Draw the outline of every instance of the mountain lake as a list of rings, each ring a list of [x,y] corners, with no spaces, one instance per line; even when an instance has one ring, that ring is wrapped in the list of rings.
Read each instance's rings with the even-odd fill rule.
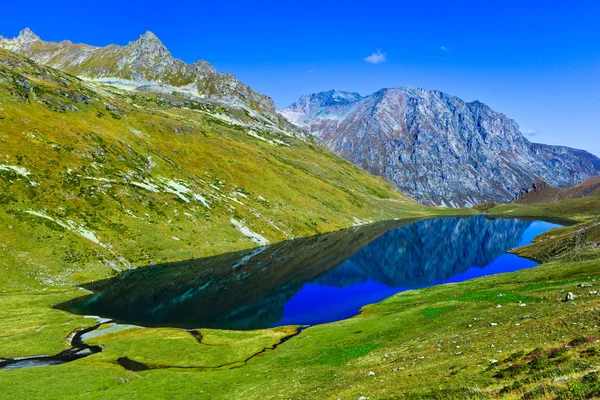
[[[511,249],[530,243],[535,236],[562,225],[558,222],[473,216],[468,218],[438,218],[421,220],[381,222],[317,236],[292,240],[262,247],[182,262],[151,266],[127,271],[114,278],[82,285],[93,293],[54,307],[74,314],[99,316],[119,323],[153,327],[175,327],[187,329],[208,328],[246,330],[288,325],[310,326],[345,319],[356,315],[364,305],[378,302],[401,291],[448,283],[459,282],[478,277],[536,267],[536,262],[506,252]]]

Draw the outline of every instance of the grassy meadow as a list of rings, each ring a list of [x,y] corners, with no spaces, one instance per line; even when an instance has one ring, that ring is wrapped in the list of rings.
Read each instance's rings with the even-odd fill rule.
[[[276,128],[258,124],[252,115],[206,102],[182,105],[177,95],[132,95],[105,87],[98,87],[5,52],[0,52],[0,297],[0,359],[57,353],[69,347],[67,336],[78,328],[94,325],[97,321],[56,310],[50,306],[87,293],[75,287],[80,284],[109,277],[129,268],[202,257],[393,218],[419,218],[454,214],[471,215],[478,211],[425,208],[401,195],[382,179],[370,175],[313,143],[273,133]],[[310,327],[299,333],[296,326],[243,332],[202,329],[196,334],[177,329],[103,325],[87,342],[104,346],[104,351],[68,364],[0,371],[0,399],[187,398],[305,399],[474,398],[599,398],[600,382],[597,370],[600,360],[600,295],[599,225],[600,195],[552,203],[488,205],[477,210],[488,215],[570,219],[577,224],[541,234],[534,243],[514,252],[544,263],[532,269],[404,292],[364,308],[360,315],[346,320]],[[126,358],[147,367],[132,372],[119,365]],[[237,115],[237,122],[228,122],[222,114]],[[573,301],[562,301],[570,291],[576,296]]]

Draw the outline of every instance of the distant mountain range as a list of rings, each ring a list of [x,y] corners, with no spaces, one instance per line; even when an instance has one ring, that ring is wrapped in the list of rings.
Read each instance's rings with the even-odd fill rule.
[[[402,192],[425,204],[455,207],[468,206],[487,201],[510,202],[525,187],[540,178],[557,187],[570,187],[600,173],[600,159],[585,151],[565,147],[531,143],[521,133],[517,124],[513,120],[478,101],[467,103],[456,97],[441,92],[409,87],[397,89],[383,89],[369,96],[335,90],[302,96],[296,103],[278,112],[291,122],[319,138],[332,151],[372,173],[386,178],[395,183]]]
[[[372,173],[384,177],[405,193],[424,204],[454,207],[470,206],[485,201],[508,202],[537,179],[542,179],[550,185],[558,187],[570,187],[600,173],[600,159],[584,151],[529,142],[521,133],[516,122],[477,101],[468,104],[456,97],[439,92],[408,87],[399,89],[383,89],[369,96],[335,90],[304,96],[289,107],[276,112],[272,99],[253,90],[228,73],[218,73],[212,65],[202,60],[188,64],[174,57],[160,40],[150,31],[124,46],[114,45],[98,47],[66,41],[45,42],[28,28],[12,39],[0,38],[0,47],[28,58],[37,63],[57,69],[80,78],[93,90],[118,90],[130,98],[129,102],[138,105],[140,98],[150,93],[162,106],[183,109],[210,109],[211,115],[228,124],[234,124],[260,140],[281,144],[281,138],[294,137],[306,140],[316,136],[333,152]],[[36,100],[50,104],[51,109],[61,111],[77,109],[76,103],[68,104],[63,100],[49,99],[46,92],[46,98],[40,95]],[[272,138],[261,137],[261,132],[276,136]]]

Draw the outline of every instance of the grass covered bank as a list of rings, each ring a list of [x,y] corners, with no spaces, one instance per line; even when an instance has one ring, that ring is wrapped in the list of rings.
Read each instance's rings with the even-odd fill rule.
[[[600,266],[595,247],[595,208],[590,208],[585,215],[577,206],[570,205],[573,215],[559,213],[564,205],[528,207],[541,214],[545,207],[552,207],[542,217],[579,219],[581,223],[551,231],[538,237],[535,244],[516,250],[519,254],[546,262],[536,268],[401,293],[377,304],[367,306],[359,316],[346,320],[308,328],[279,346],[282,341],[296,333],[295,327],[243,332],[200,330],[201,340],[187,332],[174,329],[145,329],[133,327],[101,332],[87,343],[105,345],[105,351],[74,362],[57,366],[6,371],[0,371],[1,398],[115,398],[128,397],[151,398],[331,398],[358,399],[361,395],[370,398],[591,398],[600,395],[596,369],[600,363],[600,331],[600,297],[594,292],[600,289]],[[59,297],[73,295],[39,292],[35,300],[24,300],[33,294],[3,294],[15,302],[20,297],[32,310],[30,314],[41,313]],[[53,351],[62,344],[67,328],[52,333],[53,340],[47,339],[46,351]],[[146,366],[148,370],[128,371],[117,362],[124,357]],[[574,301],[562,301],[570,291],[575,295]],[[57,312],[66,324],[68,318],[80,318]],[[36,340],[32,337],[26,347],[34,346]],[[2,348],[17,341],[4,341]]]
[[[241,332],[202,330],[201,342],[182,330],[132,328],[100,334],[87,343],[105,345],[105,351],[71,363],[49,367],[0,371],[3,398],[118,398],[132,396],[147,398],[356,398],[366,396],[373,399],[400,396],[410,398],[486,397],[500,395],[534,398],[551,394],[574,398],[580,393],[591,395],[597,387],[594,371],[600,360],[600,347],[597,343],[600,296],[591,293],[600,280],[600,263],[592,260],[580,262],[554,262],[514,273],[486,277],[458,284],[444,285],[398,294],[380,303],[365,307],[363,314],[348,320],[309,328],[273,350],[268,349],[295,332],[294,328]],[[151,368],[145,371],[127,371],[116,362],[122,356],[147,365]],[[575,294],[575,300],[563,303],[567,291]],[[26,348],[41,348],[37,340],[31,339]],[[47,351],[56,349],[58,342],[44,344]],[[51,335],[61,339],[64,330]],[[54,301],[53,294],[46,294],[48,302]]]

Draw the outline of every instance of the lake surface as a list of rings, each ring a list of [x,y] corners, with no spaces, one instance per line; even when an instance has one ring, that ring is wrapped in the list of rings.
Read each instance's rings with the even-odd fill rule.
[[[534,236],[561,225],[540,221],[475,216],[468,218],[439,218],[409,222],[397,221],[374,224],[304,239],[293,240],[259,248],[183,262],[160,265],[128,271],[115,278],[84,285],[94,293],[56,306],[56,308],[83,315],[96,315],[123,323],[155,327],[254,329],[285,325],[313,325],[348,318],[357,314],[362,306],[380,301],[398,292],[451,282],[459,282],[477,277],[535,267],[536,262],[505,253],[510,249],[530,243]]]

